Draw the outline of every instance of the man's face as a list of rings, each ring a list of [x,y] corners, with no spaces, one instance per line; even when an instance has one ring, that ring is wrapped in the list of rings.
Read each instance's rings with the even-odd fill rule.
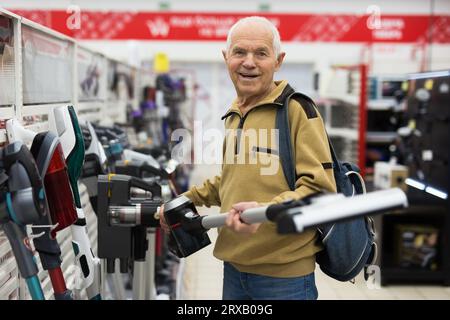
[[[238,97],[256,97],[263,96],[268,93],[273,82],[274,73],[279,69],[284,57],[284,53],[279,54],[276,58],[273,46],[273,36],[271,32],[268,28],[260,24],[254,23],[239,26],[232,34],[231,43],[229,50],[223,53],[231,79],[237,92]]]

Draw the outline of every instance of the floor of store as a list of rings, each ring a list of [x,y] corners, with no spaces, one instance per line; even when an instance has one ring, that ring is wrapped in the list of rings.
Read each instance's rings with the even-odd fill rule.
[[[330,278],[324,274],[317,267],[316,272],[316,282],[319,294],[319,299],[324,300],[336,299],[355,300],[421,300],[425,299],[450,300],[450,287],[426,285],[392,285],[380,287],[376,285],[368,285],[364,280],[362,275],[358,276],[354,284],[348,282],[344,283],[339,282]],[[194,300],[203,299],[221,299],[222,285],[222,262],[212,256],[213,244],[204,249],[185,260],[182,296],[185,299],[190,299]],[[198,165],[195,169],[191,180],[193,184],[199,184],[207,178],[212,177],[220,170],[219,166]],[[217,212],[217,208],[200,208],[200,214],[212,214]],[[210,230],[209,235],[213,243],[217,235],[217,230]]]

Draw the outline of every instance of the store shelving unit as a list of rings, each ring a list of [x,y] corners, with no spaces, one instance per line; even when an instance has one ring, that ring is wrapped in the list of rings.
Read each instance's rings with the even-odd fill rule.
[[[367,85],[367,66],[364,64],[351,66],[333,66],[333,74],[322,98],[317,100],[318,109],[322,116],[330,139],[336,151],[338,158],[344,161],[349,161],[358,164],[363,175],[365,174],[365,149],[366,133]]]
[[[379,161],[389,161],[392,153],[389,147],[396,142],[398,135],[397,131],[401,115],[403,113],[402,106],[400,102],[400,96],[402,92],[402,87],[406,79],[405,75],[370,75],[369,80],[367,119],[366,145],[367,149],[366,164],[367,173],[372,175],[374,168],[374,162]]]
[[[0,53],[0,146],[8,142],[3,122],[14,117],[27,128],[37,132],[48,131],[48,114],[55,107],[74,105],[80,119],[98,122],[125,122],[127,105],[138,108],[138,95],[129,91],[137,90],[140,70],[127,64],[107,57],[79,44],[76,40],[35,23],[0,8],[0,24],[2,28],[2,49]],[[9,243],[4,233],[0,230],[0,300],[11,299],[31,299],[28,290],[18,271],[16,262]],[[62,251],[62,269],[67,283],[73,286],[74,276],[74,258],[71,241],[70,231],[66,229],[58,233],[57,239]],[[94,253],[97,245],[96,218],[90,204],[86,188],[80,183],[81,200],[86,217],[89,235]],[[47,271],[43,271],[39,261],[39,256],[34,254],[40,270],[39,276],[46,299],[52,299],[53,292]],[[81,297],[85,297],[84,291]]]
[[[405,163],[408,167],[409,175],[414,183],[408,182],[407,194],[410,207],[404,210],[384,215],[383,220],[381,260],[381,276],[382,284],[399,283],[439,283],[449,286],[450,282],[450,204],[448,196],[448,191],[450,184],[450,172],[448,163],[450,156],[450,147],[448,138],[450,134],[449,118],[450,114],[450,71],[443,72],[414,74],[409,76],[406,117],[407,125],[417,131],[405,141],[407,153]]]
[[[367,66],[363,64],[352,66],[334,66],[331,78],[322,98],[318,100],[318,108],[324,119],[325,124],[331,140],[338,145],[343,145],[342,149],[338,147],[338,155],[341,159],[357,163],[366,179],[371,180],[373,172],[374,161],[388,161],[390,156],[389,146],[397,139],[398,118],[402,111],[396,97],[405,79],[403,75],[368,75]]]

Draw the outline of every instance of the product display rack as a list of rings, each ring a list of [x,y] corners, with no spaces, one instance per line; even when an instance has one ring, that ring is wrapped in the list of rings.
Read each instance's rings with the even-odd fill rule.
[[[381,263],[381,280],[383,285],[394,283],[439,283],[448,286],[450,282],[450,204],[448,197],[448,190],[450,183],[450,173],[448,162],[450,155],[450,148],[448,140],[450,133],[449,119],[450,99],[449,91],[450,81],[450,71],[414,74],[409,77],[406,115],[407,125],[414,130],[412,135],[406,141],[406,151],[408,155],[405,159],[405,163],[408,167],[410,180],[407,191],[410,207],[400,212],[394,212],[383,216]]]

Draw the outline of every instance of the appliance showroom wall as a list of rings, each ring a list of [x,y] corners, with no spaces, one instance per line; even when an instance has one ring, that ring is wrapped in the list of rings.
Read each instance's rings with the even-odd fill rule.
[[[401,74],[426,70],[436,70],[450,68],[450,1],[446,0],[377,1],[369,0],[356,1],[344,0],[318,0],[313,2],[257,0],[229,0],[225,1],[183,0],[150,1],[142,0],[115,1],[101,0],[94,1],[84,0],[71,1],[53,0],[43,0],[38,3],[30,0],[2,0],[2,6],[8,9],[15,9],[20,14],[81,39],[90,47],[131,63],[152,59],[154,54],[161,51],[167,53],[171,60],[187,66],[197,63],[211,62],[210,68],[215,70],[222,61],[221,50],[225,47],[224,35],[230,22],[243,15],[254,14],[264,14],[279,22],[283,42],[283,50],[287,53],[284,70],[294,70],[312,65],[314,71],[321,73],[320,82],[325,80],[332,64],[356,64],[369,61],[371,74]],[[82,14],[79,22],[83,24],[81,30],[67,30],[68,16],[76,14],[77,10]],[[83,19],[83,13],[89,17]]]

